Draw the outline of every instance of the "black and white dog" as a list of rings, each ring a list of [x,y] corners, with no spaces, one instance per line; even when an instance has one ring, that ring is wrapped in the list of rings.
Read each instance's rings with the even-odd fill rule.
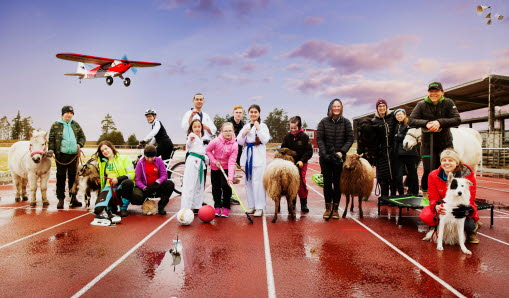
[[[446,214],[440,214],[439,217],[437,245],[437,250],[443,250],[443,243],[451,245],[459,244],[463,253],[468,254],[472,252],[465,247],[466,236],[464,231],[465,221],[466,217],[472,209],[470,206],[470,192],[469,188],[472,184],[468,179],[460,178],[454,178],[451,172],[448,177],[448,189],[445,197],[442,201],[441,205]],[[430,229],[426,236],[423,240],[431,240],[435,231],[434,229]]]

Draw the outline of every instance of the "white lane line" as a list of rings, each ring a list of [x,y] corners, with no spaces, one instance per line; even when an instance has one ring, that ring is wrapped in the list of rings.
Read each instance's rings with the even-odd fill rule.
[[[483,233],[478,232],[478,234],[479,234],[486,237],[490,239],[498,242],[509,246],[509,243],[503,241],[487,235]]]
[[[315,171],[313,172],[321,173],[321,171],[315,170],[309,167],[308,166],[308,170]]]
[[[142,245],[146,242],[155,234],[167,224],[177,216],[175,214],[154,230],[149,234],[142,240],[127,252],[120,258],[112,264],[106,269],[86,285],[80,290],[71,297],[80,297],[85,293],[91,288],[105,276],[115,268],[135,251]]]
[[[491,190],[502,192],[507,192],[505,193],[509,192],[508,190],[505,190],[493,188],[481,186],[478,185],[477,187],[480,188]]]
[[[265,214],[263,214],[263,226],[264,246],[266,265],[267,284],[268,290],[268,297],[271,298],[275,298],[276,296],[276,292],[274,278],[272,263],[271,256],[269,239],[267,226],[266,221],[267,220]]]
[[[500,213],[505,215],[509,215],[509,213],[503,212],[498,210],[494,210],[494,212]]]
[[[484,182],[489,183],[499,184],[506,185],[506,186],[509,185],[509,183],[505,182],[492,181],[488,180],[480,179],[476,179],[476,181]]]
[[[29,207],[29,205],[24,205],[26,206],[14,207],[0,207],[4,209],[4,208],[7,210],[4,210],[0,211],[0,213],[8,212],[13,210],[20,209],[24,209]]]
[[[460,297],[466,297],[446,282],[430,271],[412,258],[402,251],[395,246],[387,240],[371,229],[355,218],[349,217],[363,227],[372,234],[394,250],[406,259],[439,283],[457,296]],[[309,189],[310,188],[318,194],[323,197],[321,193],[316,190],[308,185]],[[338,208],[341,209],[343,208]]]
[[[50,227],[35,233],[16,240],[6,244],[0,246],[0,249],[2,249],[9,246],[27,239],[57,227],[75,220],[85,216],[87,216],[91,213],[86,213],[84,214],[66,221]]]

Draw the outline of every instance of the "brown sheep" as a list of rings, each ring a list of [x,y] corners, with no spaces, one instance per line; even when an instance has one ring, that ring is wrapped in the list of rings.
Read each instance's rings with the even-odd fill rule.
[[[342,193],[345,194],[346,200],[346,205],[342,217],[345,218],[348,211],[348,206],[350,202],[350,196],[352,196],[352,208],[353,206],[353,197],[357,195],[359,204],[359,217],[363,219],[362,202],[362,197],[369,197],[372,191],[374,183],[374,173],[373,169],[367,160],[361,157],[363,155],[353,154],[348,154],[345,163],[344,161],[340,182],[340,188]]]
[[[276,153],[272,162],[270,162],[265,171],[263,179],[263,183],[268,196],[274,200],[275,204],[275,213],[272,222],[275,223],[277,219],[280,208],[280,201],[282,196],[286,196],[288,207],[288,211],[291,218],[295,219],[294,206],[300,183],[300,176],[298,168],[294,163],[293,157],[297,154],[295,152],[287,148],[283,148]]]

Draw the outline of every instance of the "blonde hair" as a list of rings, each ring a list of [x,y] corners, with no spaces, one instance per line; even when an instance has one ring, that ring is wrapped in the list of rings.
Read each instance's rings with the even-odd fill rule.
[[[233,130],[233,127],[234,129],[233,123],[229,122],[224,122],[221,127],[221,132],[222,132],[225,126],[231,126]]]

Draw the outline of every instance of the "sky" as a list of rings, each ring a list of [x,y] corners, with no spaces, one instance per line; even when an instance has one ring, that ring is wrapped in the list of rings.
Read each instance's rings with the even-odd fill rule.
[[[184,143],[186,134],[179,124],[185,112],[192,108],[192,96],[199,91],[205,95],[204,111],[211,116],[231,114],[233,106],[239,104],[246,108],[252,104],[260,104],[262,118],[276,108],[286,111],[289,117],[299,114],[311,129],[325,116],[328,104],[333,98],[340,98],[344,105],[344,116],[349,119],[373,111],[377,98],[385,98],[390,106],[426,95],[427,83],[440,80],[446,88],[493,74],[509,75],[509,1],[436,0],[422,1],[413,0],[375,1],[226,0],[66,1],[0,1],[0,64],[1,104],[0,117],[14,118],[19,110],[22,117],[32,116],[34,128],[49,130],[51,123],[60,118],[62,105],[72,105],[75,109],[75,119],[83,128],[88,140],[98,140],[102,120],[109,113],[125,138],[134,133],[139,140],[151,131],[144,117],[145,109],[154,108],[174,143]],[[59,59],[54,56],[62,51],[111,58],[120,58],[124,55],[133,60],[163,63],[160,67],[138,68],[136,75],[129,71],[132,85],[126,88],[118,77],[110,87],[101,79],[81,80],[63,74],[76,71],[76,63]],[[507,16],[501,21],[495,20],[488,26],[483,15],[478,15],[475,10],[479,4],[492,6],[491,13]]]

